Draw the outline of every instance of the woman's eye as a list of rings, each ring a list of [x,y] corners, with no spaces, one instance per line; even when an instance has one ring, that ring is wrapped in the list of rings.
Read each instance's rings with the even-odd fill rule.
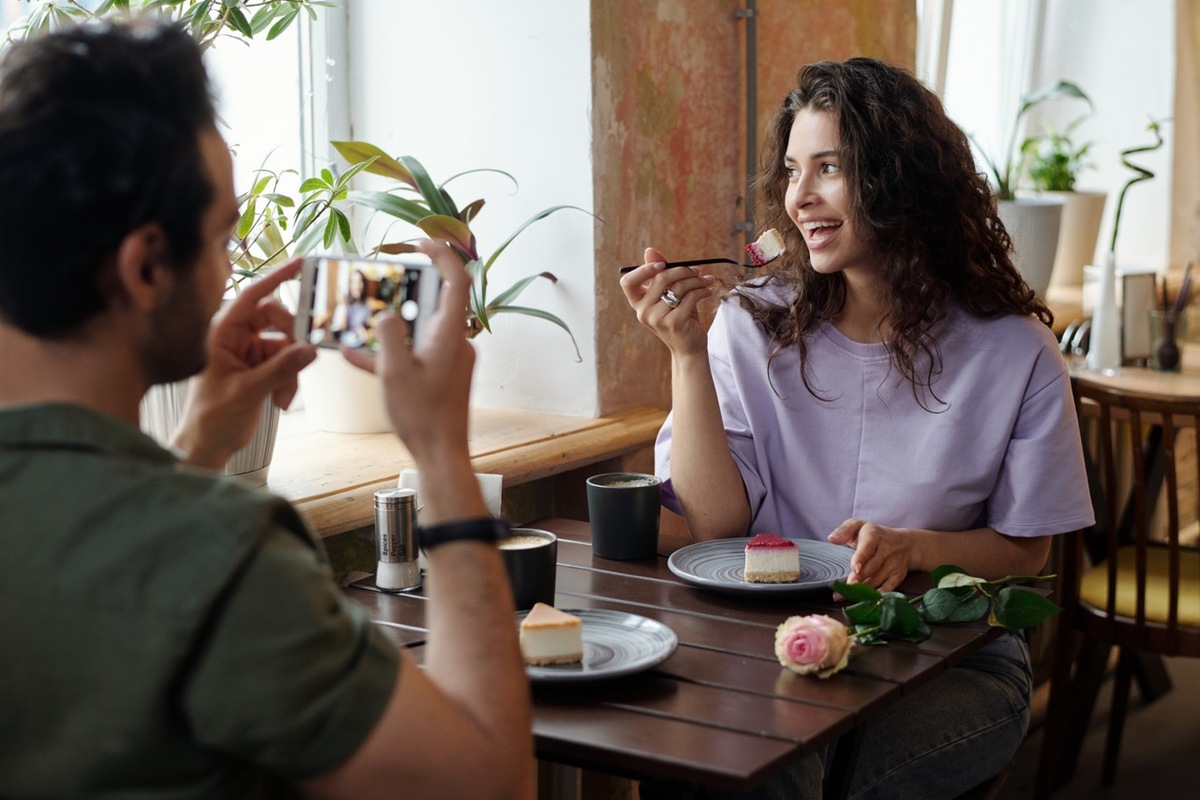
[[[840,171],[840,167],[836,164],[827,162],[822,164],[822,174],[835,174]]]
[[[786,168],[786,175],[789,180],[794,180],[799,178],[799,170],[792,168]]]

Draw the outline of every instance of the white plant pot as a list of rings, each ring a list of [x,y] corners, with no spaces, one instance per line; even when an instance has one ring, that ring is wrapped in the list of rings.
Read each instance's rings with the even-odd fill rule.
[[[1095,263],[1097,243],[1107,196],[1106,192],[1090,191],[1073,191],[1069,192],[1044,192],[1039,196],[1063,201],[1063,206],[1059,237],[1050,286],[1078,287],[1084,283],[1084,267]]]
[[[384,406],[380,381],[375,375],[360,369],[346,361],[340,351],[318,348],[317,359],[300,373],[299,380],[306,415],[310,424],[320,430],[338,433],[376,433],[392,431],[392,427]]]
[[[1063,206],[1059,200],[1039,198],[1019,198],[1015,200],[1000,200],[999,205],[999,215],[1013,242],[1013,262],[1028,284],[1040,297],[1044,297],[1049,286],[1057,249]]]
[[[268,396],[263,403],[258,424],[250,442],[231,457],[224,470],[224,474],[237,476],[254,486],[261,486],[266,484],[278,429],[280,411]],[[142,399],[140,406],[140,421],[142,430],[164,446],[168,446],[180,423],[192,378],[184,381],[153,386]]]

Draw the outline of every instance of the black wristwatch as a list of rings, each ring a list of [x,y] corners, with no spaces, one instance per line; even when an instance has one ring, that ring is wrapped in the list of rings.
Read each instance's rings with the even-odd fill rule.
[[[426,551],[444,543],[462,540],[470,540],[496,542],[510,537],[511,525],[505,518],[480,517],[418,527],[418,535],[420,546]]]

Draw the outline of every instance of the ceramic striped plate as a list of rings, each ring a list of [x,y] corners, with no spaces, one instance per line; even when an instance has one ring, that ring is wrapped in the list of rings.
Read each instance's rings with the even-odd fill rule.
[[[666,660],[678,647],[678,637],[669,627],[661,623],[635,614],[603,609],[560,609],[580,618],[582,622],[583,658],[580,663],[564,665],[526,666],[526,674],[532,682],[573,682],[612,678],[646,670]],[[527,612],[517,612],[518,625]]]
[[[723,539],[696,543],[677,550],[669,557],[668,566],[672,572],[686,582],[729,594],[748,596],[779,596],[826,588],[835,580],[844,579],[849,572],[853,549],[823,541],[794,539],[800,550],[800,578],[796,583],[774,584],[748,583],[744,577],[744,552],[747,539],[740,537],[735,539]]]

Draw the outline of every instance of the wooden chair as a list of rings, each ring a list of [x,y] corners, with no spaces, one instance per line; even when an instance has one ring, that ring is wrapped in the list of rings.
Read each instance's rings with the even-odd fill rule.
[[[1200,466],[1193,465],[1185,477],[1177,467],[1177,447],[1190,438],[1200,452],[1200,404],[1196,400],[1145,394],[1104,386],[1079,374],[1072,381],[1085,443],[1092,439],[1090,462],[1097,526],[1068,535],[1064,543],[1059,586],[1062,612],[1053,660],[1050,693],[1035,795],[1044,798],[1073,775],[1086,729],[1113,647],[1119,650],[1102,772],[1102,784],[1113,784],[1131,680],[1150,654],[1200,657],[1200,550],[1180,545],[1180,484],[1200,480]],[[1161,487],[1166,496],[1164,529],[1160,542],[1150,527],[1158,502],[1157,469],[1161,469]],[[1190,500],[1200,503],[1200,484],[1192,484]],[[1143,674],[1138,676],[1144,697],[1147,687]],[[1122,441],[1127,445],[1122,469]]]

